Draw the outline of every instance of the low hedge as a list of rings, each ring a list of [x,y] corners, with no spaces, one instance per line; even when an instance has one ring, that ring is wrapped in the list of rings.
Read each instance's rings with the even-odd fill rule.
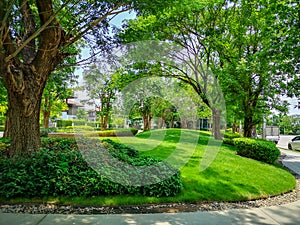
[[[66,130],[75,131],[93,131],[94,129],[93,127],[89,126],[81,125],[83,126],[68,126],[65,128]]]
[[[272,164],[277,160],[280,154],[280,152],[274,143],[270,141],[260,139],[246,138],[238,138],[234,139],[234,144],[237,148],[237,151],[238,155],[250,158],[267,163]]]
[[[242,135],[238,133],[226,132],[224,134],[223,143],[226,144],[230,145],[234,145],[234,139],[237,138],[241,138],[242,136]]]
[[[238,133],[226,132],[224,134],[224,138],[232,139],[237,138],[241,138],[242,136],[242,135]]]
[[[124,136],[134,136],[138,133],[138,129],[133,128],[129,129],[125,129],[109,130],[90,132],[84,134],[85,137],[107,137]]]
[[[156,179],[158,182],[154,184],[143,186],[118,183],[111,181],[105,176],[91,168],[83,156],[83,151],[100,156],[104,156],[108,153],[119,162],[125,162],[130,165],[140,166],[151,165],[156,165],[158,161],[150,157],[143,157],[139,155],[138,151],[124,145],[115,143],[109,140],[103,143],[87,141],[84,139],[78,143],[73,139],[51,138],[43,138],[43,147],[39,151],[32,153],[29,158],[19,157],[9,159],[2,157],[0,160],[0,196],[9,198],[20,197],[66,196],[92,196],[109,195],[126,194],[152,196],[160,197],[163,196],[173,196],[180,192],[182,184],[180,173],[177,169],[172,168],[169,164],[162,162],[162,166],[158,168],[156,172],[151,175],[142,173],[142,170],[138,170],[133,174],[129,174],[130,178],[146,181],[149,179]],[[163,181],[159,181],[159,176],[173,170],[173,175]],[[117,176],[122,176],[118,171],[123,169],[115,164],[113,170],[108,171]],[[94,158],[96,163],[106,163],[106,161],[98,158]]]

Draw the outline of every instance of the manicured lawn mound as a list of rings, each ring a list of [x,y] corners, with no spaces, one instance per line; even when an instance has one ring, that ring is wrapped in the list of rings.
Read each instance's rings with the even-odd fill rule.
[[[234,201],[249,200],[267,197],[284,193],[294,189],[296,182],[294,177],[287,171],[277,165],[272,165],[248,158],[237,155],[237,148],[233,146],[223,145],[218,151],[216,156],[206,170],[200,172],[199,167],[204,157],[204,152],[209,153],[213,150],[214,146],[206,147],[210,137],[205,133],[197,131],[187,131],[188,136],[185,143],[180,138],[182,131],[175,129],[166,130],[157,130],[151,131],[151,134],[139,134],[138,137],[130,138],[125,137],[118,140],[127,145],[133,146],[140,150],[140,154],[152,156],[162,159],[167,159],[170,155],[175,154],[180,158],[188,162],[181,168],[181,172],[184,188],[182,192],[174,197],[151,201],[183,202],[212,201],[218,200],[221,201]],[[192,139],[198,140],[198,144],[192,154],[188,155],[193,145],[190,144]],[[144,148],[149,149],[150,142],[154,148],[145,152]],[[181,140],[180,146],[178,147],[179,140]],[[174,136],[169,139],[169,135]],[[140,135],[144,138],[139,137]]]
[[[277,160],[280,154],[280,152],[274,143],[270,141],[260,139],[246,138],[238,138],[234,139],[234,145],[237,146],[237,153],[242,156],[250,158],[267,163],[272,164]]]
[[[99,173],[90,167],[90,164],[83,157],[82,151],[86,151],[94,156],[94,161],[98,166],[103,167],[111,162],[108,160],[99,160],[109,156],[119,162],[126,162],[125,165],[141,166],[156,165],[159,161],[149,156],[142,156],[135,150],[109,140],[104,143],[101,143],[84,139],[78,141],[77,145],[74,139],[68,139],[56,138],[58,139],[44,138],[43,143],[44,147],[37,152],[33,153],[30,158],[17,158],[8,159],[3,156],[0,160],[0,196],[9,198],[20,197],[66,196],[103,196],[128,194],[133,195],[162,197],[163,196],[173,196],[180,192],[182,185],[180,172],[168,164],[163,162],[161,167],[162,171],[158,171],[149,175],[142,173],[138,170],[135,170],[135,174],[129,174],[136,179],[140,179],[144,182],[150,179],[157,180],[157,183],[149,184],[144,186],[134,185],[137,183],[130,184],[130,180],[126,183],[113,182],[123,177],[117,177],[113,180],[105,174]],[[106,172],[117,176],[121,176],[122,166],[116,165],[113,167],[106,167]],[[160,172],[173,171],[173,175],[163,180],[159,179]],[[76,147],[80,146],[80,151]]]

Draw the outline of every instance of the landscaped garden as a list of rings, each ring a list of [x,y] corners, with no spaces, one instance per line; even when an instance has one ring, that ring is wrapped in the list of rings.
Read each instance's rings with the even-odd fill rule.
[[[237,155],[238,149],[235,145],[222,144],[216,156],[205,170],[200,171],[199,167],[205,151],[209,152],[210,148],[206,148],[210,135],[204,132],[189,130],[184,130],[185,138],[180,138],[183,133],[181,129],[168,129],[164,130],[157,130],[139,133],[135,136],[121,137],[109,137],[110,141],[106,137],[78,139],[43,138],[43,147],[33,157],[5,159],[5,147],[2,143],[2,149],[0,189],[1,201],[13,203],[20,202],[48,202],[60,204],[97,205],[125,205],[155,203],[215,201],[239,201],[263,198],[284,193],[294,189],[296,183],[294,177],[276,162],[269,164]],[[82,156],[87,148],[81,144],[89,142],[89,146],[93,146],[91,153],[101,156],[103,148],[108,149],[109,154],[118,160],[135,166],[154,165],[160,161],[164,161],[163,170],[173,170],[173,174],[170,178],[151,185],[141,186],[126,185],[114,182],[92,169]],[[171,155],[177,163],[185,165],[181,168],[174,168],[167,160]],[[141,179],[147,179],[147,175],[138,173],[131,175]],[[118,170],[109,172],[118,174]],[[196,145],[193,144],[193,139],[197,141]]]

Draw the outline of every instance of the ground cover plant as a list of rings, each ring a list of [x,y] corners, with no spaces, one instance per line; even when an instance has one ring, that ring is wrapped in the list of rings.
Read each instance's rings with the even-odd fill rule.
[[[140,155],[138,151],[118,143],[108,140],[99,143],[91,140],[83,139],[75,141],[75,139],[49,138],[44,138],[43,143],[44,147],[34,153],[29,157],[15,157],[10,159],[3,156],[0,161],[0,196],[9,198],[16,197],[32,197],[55,196],[84,196],[88,197],[126,194],[158,197],[175,195],[181,190],[182,186],[180,172],[165,162],[161,163],[160,171],[150,174],[145,174],[138,170],[129,175],[142,180],[151,179],[155,180],[165,171],[172,171],[173,175],[156,183],[150,183],[143,186],[131,185],[128,183],[115,182],[92,168],[83,157],[88,154],[92,155],[94,162],[100,164],[100,168],[105,168],[106,175],[110,173],[114,175],[115,180],[122,179],[121,166],[113,167],[106,167],[111,162],[108,160],[99,160],[109,156],[131,165],[140,166],[157,164],[159,161],[152,157]],[[79,145],[85,154],[77,149]]]
[[[168,129],[166,130],[158,130],[137,134],[136,137],[110,137],[116,143],[121,143],[129,147],[129,154],[138,154],[141,156],[150,156],[159,160],[168,160],[171,154],[175,160],[186,162],[180,169],[183,186],[180,193],[174,196],[163,197],[135,195],[124,193],[120,195],[94,196],[88,198],[77,196],[70,197],[60,196],[29,199],[11,199],[10,202],[27,201],[31,202],[34,201],[53,202],[62,204],[121,205],[143,204],[148,203],[183,202],[216,201],[238,201],[269,197],[269,196],[276,195],[292,190],[295,186],[295,179],[289,172],[277,165],[271,165],[248,158],[237,155],[237,147],[224,144],[208,168],[202,171],[199,170],[199,165],[204,156],[205,150],[209,153],[210,148],[205,149],[211,135],[197,131],[191,131],[185,130],[184,133],[189,135],[184,139],[180,138],[184,130],[176,129]],[[197,143],[196,148],[192,149],[194,146],[192,143],[195,138]],[[94,140],[100,140],[97,136]],[[139,150],[137,152],[131,149]]]

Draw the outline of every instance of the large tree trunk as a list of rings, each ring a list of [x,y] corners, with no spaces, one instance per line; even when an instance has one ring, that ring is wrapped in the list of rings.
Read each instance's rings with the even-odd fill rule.
[[[40,138],[40,128],[39,121],[40,115],[41,97],[44,85],[38,85],[34,79],[29,79],[35,75],[29,73],[29,71],[22,71],[27,73],[25,77],[20,77],[20,74],[16,74],[14,78],[11,81],[12,85],[8,86],[8,116],[9,120],[8,125],[8,133],[11,140],[10,149],[10,156],[18,155],[25,156],[38,149],[41,145]],[[21,79],[17,80],[15,79],[16,77]]]
[[[221,111],[215,108],[212,108],[212,114],[213,118],[212,131],[213,135],[216,140],[220,140],[222,139],[221,130]]]

